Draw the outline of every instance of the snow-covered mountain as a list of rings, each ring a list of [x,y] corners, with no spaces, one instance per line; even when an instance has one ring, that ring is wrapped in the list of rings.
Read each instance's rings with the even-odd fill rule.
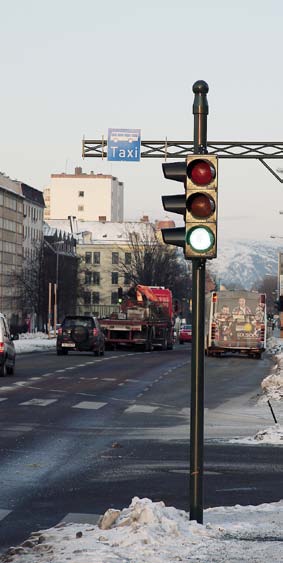
[[[218,247],[217,258],[207,262],[207,270],[215,277],[218,282],[228,286],[232,283],[234,287],[243,288],[249,290],[257,282],[263,280],[266,275],[278,276],[278,259],[279,251],[283,251],[283,243],[280,247],[277,240],[268,242],[262,241],[242,240],[238,241],[232,240],[228,240],[219,242]]]

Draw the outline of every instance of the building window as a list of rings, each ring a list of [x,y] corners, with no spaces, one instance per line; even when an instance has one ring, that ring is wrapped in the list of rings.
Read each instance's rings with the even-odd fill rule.
[[[84,191],[79,191],[78,193],[79,197],[84,197]]]
[[[78,207],[78,211],[80,212],[84,211],[84,206],[80,205]]]
[[[125,255],[125,264],[127,265],[131,264],[131,254],[130,252],[126,252]]]
[[[124,276],[124,285],[130,285],[131,281],[131,275],[129,273],[125,273]]]
[[[84,305],[90,305],[91,301],[91,293],[89,292],[85,292],[84,295]]]
[[[93,263],[96,264],[100,264],[100,252],[94,252],[93,255]]]
[[[114,285],[118,284],[118,272],[112,272],[111,274],[112,284],[116,284]]]
[[[117,252],[112,252],[112,264],[118,264],[119,262],[119,253]]]
[[[99,222],[106,222],[106,216],[99,216],[98,218]]]
[[[92,303],[95,304],[99,304],[100,300],[100,293],[98,292],[93,292],[92,297]]]
[[[86,264],[90,264],[91,262],[91,252],[85,252],[85,262]]]
[[[93,284],[96,285],[100,285],[100,272],[93,272]]]
[[[111,304],[118,304],[118,292],[112,292],[111,295]]]
[[[85,284],[91,284],[92,274],[91,272],[87,271],[85,273]]]

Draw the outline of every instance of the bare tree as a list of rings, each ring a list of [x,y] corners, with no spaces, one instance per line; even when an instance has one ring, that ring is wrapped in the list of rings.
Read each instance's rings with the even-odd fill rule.
[[[191,278],[187,262],[184,260],[182,252],[174,247],[166,245],[161,241],[158,231],[151,225],[146,224],[143,233],[128,232],[128,253],[125,254],[125,259],[120,262],[120,271],[125,277],[128,283],[133,285],[140,284],[152,286],[164,286],[171,289],[174,296],[179,299],[186,298],[191,287]],[[126,259],[128,254],[130,258]]]

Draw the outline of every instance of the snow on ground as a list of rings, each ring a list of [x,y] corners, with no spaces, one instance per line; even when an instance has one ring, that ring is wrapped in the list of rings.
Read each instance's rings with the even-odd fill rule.
[[[1,562],[26,563],[122,563],[171,563],[183,561],[197,563],[265,563],[269,561],[276,563],[282,562],[283,544],[283,501],[255,506],[239,506],[210,508],[204,511],[204,525],[189,520],[189,513],[170,507],[166,507],[162,501],[153,503],[150,499],[134,497],[129,507],[122,510],[108,509],[97,525],[62,523],[50,529],[35,532],[20,546],[10,548],[7,553],[0,558]],[[283,356],[280,339],[272,338],[268,344],[268,353],[272,355],[274,363],[273,372],[262,381],[262,394],[259,401],[281,401],[283,396]],[[283,444],[283,427],[278,423],[261,431],[254,436],[237,440],[245,443],[266,444]],[[34,334],[33,338],[22,338],[14,343],[19,354],[36,349],[41,350],[55,346],[55,340]]]
[[[283,501],[255,506],[241,506],[213,508],[204,511],[204,525],[189,520],[189,514],[184,511],[165,506],[163,502],[153,502],[149,499],[134,497],[129,507],[122,510],[108,509],[98,525],[78,524],[61,524],[56,527],[34,533],[19,548],[11,548],[1,561],[19,563],[170,563],[184,561],[203,563],[262,563],[268,561],[275,563],[282,562],[283,530]]]
[[[56,338],[48,338],[48,334],[37,332],[39,333],[25,333],[20,335],[19,340],[15,340],[14,343],[17,354],[26,353],[36,351],[43,351],[50,348],[55,348],[56,342]]]

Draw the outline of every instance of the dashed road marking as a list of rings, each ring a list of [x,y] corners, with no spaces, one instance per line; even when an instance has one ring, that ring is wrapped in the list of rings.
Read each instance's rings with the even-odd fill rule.
[[[155,407],[148,405],[132,405],[125,409],[124,413],[151,413],[158,409],[160,407]]]
[[[100,380],[105,381],[116,381],[116,378],[103,378]]]
[[[87,401],[83,401],[73,406],[73,408],[86,409],[92,410],[97,410],[101,408],[106,405],[108,404],[104,402]]]
[[[57,401],[57,399],[46,399],[46,400],[34,398],[28,401],[20,403],[19,405],[22,406],[47,406]]]

